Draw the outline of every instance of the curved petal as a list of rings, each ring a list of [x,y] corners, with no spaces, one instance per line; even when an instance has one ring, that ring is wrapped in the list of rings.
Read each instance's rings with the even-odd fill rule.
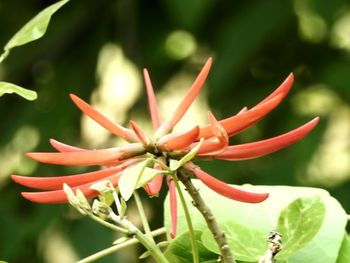
[[[58,190],[62,189],[64,183],[65,183],[72,187],[81,185],[102,179],[109,176],[117,173],[121,171],[130,165],[133,164],[140,160],[130,160],[117,167],[110,168],[98,171],[91,172],[73,175],[54,177],[32,177],[24,176],[12,175],[12,179],[17,183],[21,185],[35,189],[46,190]]]
[[[229,146],[226,151],[217,155],[212,156],[217,159],[232,160],[244,160],[251,159],[263,156],[271,153],[281,149],[301,139],[307,135],[317,124],[319,120],[319,117],[314,118],[314,119],[300,127],[284,134],[272,138],[251,143],[243,144],[239,145]]]
[[[183,149],[187,147],[194,142],[197,138],[199,134],[199,128],[200,127],[196,126],[195,127],[188,131],[184,132],[174,132],[170,134],[164,136],[157,142],[157,146],[162,150],[167,151],[173,151]]]
[[[294,77],[293,73],[290,73],[289,75],[281,85],[273,92],[267,97],[256,105],[254,108],[268,101],[277,96],[281,96],[282,100],[286,97],[290,90],[294,81]],[[232,136],[239,133],[253,125],[261,119],[259,119],[255,121],[255,122],[247,124],[246,126],[236,131],[232,134],[229,135]],[[241,113],[240,111],[239,114]]]
[[[198,167],[191,163],[189,163],[184,165],[185,168],[190,171],[199,179],[206,185],[211,189],[221,195],[234,200],[242,202],[251,203],[259,203],[267,199],[269,195],[268,193],[256,193],[244,191],[231,186],[211,176],[202,170]]]
[[[54,139],[50,139],[49,141],[52,147],[58,151],[61,152],[78,152],[87,151],[87,149],[80,148],[66,144],[65,144]]]
[[[144,153],[144,149],[142,144],[136,143],[121,147],[117,147],[113,148],[97,150],[90,150],[78,152],[48,153],[27,153],[26,156],[34,160],[45,163],[63,165],[72,165],[76,166],[95,165],[103,165],[107,163],[110,163],[140,154]]]
[[[208,111],[208,117],[211,127],[211,129],[215,137],[210,138],[206,140],[204,140],[201,146],[196,155],[199,156],[205,156],[208,154],[212,155],[214,154],[218,154],[226,150],[227,147],[229,142],[228,135],[226,131],[216,119],[212,113]],[[190,146],[193,148],[197,145],[195,144]]]
[[[150,78],[149,74],[147,70],[148,69],[145,69],[143,70],[145,83],[148,97],[148,100],[151,117],[152,122],[154,130],[156,130],[159,128],[160,124],[160,117],[159,113],[158,106],[154,92],[154,91]]]
[[[219,121],[226,131],[229,137],[232,136],[238,132],[242,131],[243,128],[247,128],[255,123],[266,115],[276,107],[281,101],[283,97],[281,93],[273,98],[249,110],[233,116],[223,120]],[[200,129],[200,133],[197,139],[202,138],[206,139],[211,137],[214,135],[209,124]]]
[[[294,81],[294,77],[293,73],[290,73],[280,86],[273,92],[269,95],[263,100],[256,105],[257,106],[279,95],[283,95],[282,99],[287,96],[292,86]]]
[[[92,119],[98,123],[106,129],[117,136],[122,138],[129,142],[137,142],[137,139],[134,133],[130,130],[112,121],[103,115],[95,109],[90,105],[75,95],[74,94],[70,94],[71,98],[78,108]]]
[[[165,175],[161,174],[157,176],[153,179],[153,180],[144,186],[145,189],[149,196],[156,196],[158,195],[162,185],[164,176]],[[157,170],[158,170],[162,171],[163,169],[159,164],[155,164],[153,168]],[[158,157],[157,160],[164,163],[164,159],[162,157]]]
[[[21,193],[23,197],[33,202],[39,203],[54,204],[67,203],[68,201],[66,194],[63,190],[54,190],[56,191],[34,192],[23,192]],[[98,194],[100,193],[92,189],[90,189],[90,186],[99,181],[94,181],[89,183],[78,186],[72,187],[72,190],[75,191],[79,188],[81,190],[85,197],[90,198],[100,195]],[[121,174],[122,173],[117,173],[119,174],[114,174],[105,178],[102,179],[105,180],[110,180],[114,187],[116,187],[117,186],[119,178]]]
[[[208,75],[210,68],[211,68],[212,60],[213,59],[209,58],[202,69],[197,78],[179,105],[166,121],[162,123],[158,130],[156,132],[155,137],[158,138],[166,134],[173,129],[173,128],[183,116],[186,112],[197,96],[201,89]]]

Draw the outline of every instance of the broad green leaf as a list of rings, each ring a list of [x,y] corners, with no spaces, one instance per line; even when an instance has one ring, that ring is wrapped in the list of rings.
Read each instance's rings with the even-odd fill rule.
[[[221,226],[226,235],[228,243],[236,260],[239,260],[251,262],[257,262],[260,256],[264,254],[267,248],[266,237],[267,237],[266,233],[261,232],[253,228],[249,228],[230,220],[230,221],[222,223]],[[211,251],[220,254],[219,248],[212,235],[209,229],[205,229],[202,234],[201,239],[205,247]]]
[[[174,161],[170,163],[170,169],[173,171],[175,171],[191,160],[195,157],[198,151],[202,144],[203,140],[202,138],[196,147],[195,147],[188,153],[184,156],[178,161]]]
[[[10,94],[15,93],[19,95],[28,100],[33,100],[37,99],[37,93],[34,91],[26,89],[23,88],[14,84],[6,82],[0,82],[0,97],[6,93]]]
[[[220,223],[228,222],[231,220],[237,222],[241,225],[255,229],[267,235],[271,230],[275,230],[280,213],[285,207],[296,199],[302,197],[309,197],[315,195],[319,195],[326,208],[326,215],[320,230],[313,239],[294,255],[288,258],[288,263],[302,263],[306,262],[311,263],[335,263],[343,238],[345,226],[347,222],[347,216],[340,204],[323,189],[304,187],[274,186],[243,186],[247,190],[253,190],[259,192],[266,192],[270,193],[269,198],[264,202],[257,204],[249,204],[239,202],[225,198],[214,192],[198,180],[193,180],[201,195],[209,206]],[[195,229],[202,230],[206,228],[206,224],[201,215],[193,206],[189,197],[185,194],[187,204],[188,204],[192,221]],[[184,215],[179,201],[178,206],[178,235],[188,230]],[[170,220],[169,202],[168,197],[164,202],[164,215],[166,228],[170,230],[171,225]]]
[[[134,191],[137,187],[137,184],[141,175],[146,167],[149,161],[150,160],[145,160],[133,166],[126,168],[120,178],[118,184],[118,188],[119,190],[121,195],[125,201],[129,200]]]
[[[43,10],[22,27],[8,42],[4,48],[5,53],[1,55],[0,61],[2,61],[9,53],[12,48],[23,45],[32,41],[36,40],[40,38],[45,34],[52,15],[60,8],[70,0],[62,0],[48,7]]]
[[[319,231],[325,217],[326,209],[319,196],[315,195],[310,197],[300,198],[296,199],[285,208],[281,212],[276,229],[280,233],[282,234],[283,240],[283,250],[277,255],[276,259],[285,260],[302,248],[315,237],[315,236]]]
[[[343,241],[341,247],[339,251],[338,259],[337,259],[336,263],[349,263],[350,261],[350,239],[347,233],[345,233]]]
[[[193,258],[192,254],[190,237],[188,232],[184,233],[176,236],[176,237],[171,243],[165,252],[166,258],[172,263],[193,263]],[[201,237],[201,231],[195,231],[195,237],[197,242],[198,250],[200,257],[200,262],[212,260],[217,260],[218,256],[210,251],[202,244]]]

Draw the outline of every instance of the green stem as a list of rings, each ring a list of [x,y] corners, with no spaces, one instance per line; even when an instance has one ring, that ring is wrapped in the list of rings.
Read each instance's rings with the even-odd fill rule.
[[[119,227],[105,221],[99,217],[96,216],[92,214],[89,214],[88,216],[95,221],[115,231],[129,236],[130,232],[124,228]]]
[[[135,238],[132,238],[120,244],[115,245],[106,249],[102,250],[79,261],[76,263],[87,263],[92,262],[103,257],[119,250],[138,243],[140,242]],[[151,232],[152,236],[153,237],[164,234],[166,233],[166,229],[164,228],[165,227],[161,228]]]
[[[133,194],[140,217],[145,233],[147,237],[155,243],[153,237],[151,233],[151,230],[145,213],[142,202],[141,201],[140,197],[137,191],[135,190]]]
[[[129,231],[129,234],[133,235],[151,254],[155,260],[159,263],[169,263],[169,262],[162,252],[153,240],[153,236],[152,239],[151,239],[143,233],[134,225],[124,217],[122,218],[111,212],[110,215],[110,219],[121,226]]]
[[[174,173],[173,178],[174,182],[178,193],[180,198],[180,199],[184,212],[188,228],[191,242],[192,250],[193,262],[195,263],[199,263],[199,257],[197,244],[194,231],[190,214],[184,197],[182,193],[181,187],[179,185],[177,176]]]
[[[207,224],[208,228],[211,232],[220,250],[221,254],[222,262],[227,263],[236,263],[236,262],[232,254],[225,234],[220,227],[210,208],[206,204],[200,194],[198,190],[193,184],[190,178],[191,175],[186,171],[182,169],[178,173],[179,179],[185,186],[187,191],[191,197],[193,201],[193,205],[198,209],[203,216]]]

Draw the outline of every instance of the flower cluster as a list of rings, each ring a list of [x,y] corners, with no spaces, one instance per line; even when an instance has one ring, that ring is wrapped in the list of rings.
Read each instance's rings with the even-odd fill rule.
[[[192,129],[182,132],[173,132],[174,127],[184,115],[200,91],[208,75],[212,62],[211,57],[206,63],[184,98],[175,110],[165,121],[161,122],[155,95],[148,72],[144,69],[144,77],[148,96],[151,119],[155,133],[152,137],[146,136],[134,121],[130,121],[130,129],[113,122],[81,99],[71,93],[70,97],[80,110],[109,131],[115,135],[130,143],[124,146],[95,150],[88,150],[64,144],[52,139],[49,143],[58,151],[53,153],[27,153],[28,158],[44,163],[63,165],[82,166],[98,165],[103,168],[97,171],[75,175],[55,177],[26,177],[15,175],[11,176],[16,183],[32,188],[46,190],[41,192],[23,192],[22,196],[31,201],[41,203],[64,203],[68,201],[65,193],[62,188],[64,183],[68,184],[75,192],[78,188],[86,197],[91,198],[100,194],[90,186],[102,180],[109,180],[115,188],[123,177],[127,175],[126,170],[144,160],[146,155],[153,155],[157,162],[151,163],[153,169],[162,170],[161,162],[168,166],[170,160],[178,160],[196,149],[195,158],[208,158],[228,160],[244,160],[260,157],[285,147],[301,139],[309,133],[319,121],[318,117],[295,129],[279,136],[255,142],[237,145],[229,145],[229,137],[238,134],[256,123],[276,107],[288,93],[292,85],[294,77],[291,73],[282,84],[272,93],[252,108],[245,107],[234,116],[218,121],[210,111],[208,114],[209,124],[203,127],[195,125]],[[187,170],[214,191],[224,196],[238,201],[252,203],[262,202],[268,197],[268,193],[257,193],[244,191],[233,187],[211,176],[189,161],[181,167]],[[159,173],[143,186],[150,196],[158,195],[162,184],[164,175]],[[176,226],[176,190],[171,176],[167,174],[173,222]],[[175,225],[172,231],[175,232]]]

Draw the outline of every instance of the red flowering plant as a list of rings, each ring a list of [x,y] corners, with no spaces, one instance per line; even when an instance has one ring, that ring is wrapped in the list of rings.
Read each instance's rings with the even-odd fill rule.
[[[228,248],[227,241],[215,218],[191,180],[192,176],[198,179],[215,192],[227,198],[246,203],[259,203],[268,198],[269,194],[256,191],[253,187],[245,188],[231,186],[213,177],[194,164],[197,159],[246,160],[263,156],[285,147],[305,137],[318,124],[318,117],[295,129],[279,136],[255,142],[237,145],[229,145],[229,138],[249,128],[278,106],[291,89],[294,77],[291,73],[276,90],[252,108],[245,107],[235,115],[219,121],[208,111],[208,125],[201,127],[197,125],[186,131],[180,132],[172,130],[184,115],[200,91],[208,75],[212,62],[210,57],[184,98],[173,112],[164,122],[160,120],[156,99],[148,72],[144,69],[144,76],[148,97],[150,113],[154,131],[154,136],[146,136],[135,121],[130,121],[130,128],[126,128],[112,121],[75,95],[71,94],[70,97],[80,110],[113,134],[124,139],[129,144],[122,146],[96,150],[89,150],[67,145],[52,139],[50,143],[59,152],[49,153],[27,153],[28,157],[39,162],[60,165],[85,166],[97,165],[103,167],[97,171],[74,175],[54,177],[27,177],[12,175],[14,181],[24,186],[45,191],[39,192],[23,192],[21,196],[33,202],[53,204],[69,202],[81,212],[88,215],[103,224],[120,232],[134,236],[143,244],[158,262],[169,262],[155,245],[152,236],[156,234],[150,230],[148,224],[143,219],[145,235],[125,218],[125,203],[133,194],[142,217],[144,213],[136,189],[143,187],[150,197],[158,195],[165,177],[169,188],[170,205],[172,226],[170,232],[172,238],[176,236],[177,216],[177,196],[179,196],[188,219],[194,262],[199,262],[198,251],[190,218],[179,183],[182,182],[192,199],[194,204],[203,215],[219,247],[221,256],[224,262],[234,262],[232,254]],[[117,205],[117,213],[113,212],[107,199],[109,194]],[[99,196],[91,207],[85,198],[93,198]]]

